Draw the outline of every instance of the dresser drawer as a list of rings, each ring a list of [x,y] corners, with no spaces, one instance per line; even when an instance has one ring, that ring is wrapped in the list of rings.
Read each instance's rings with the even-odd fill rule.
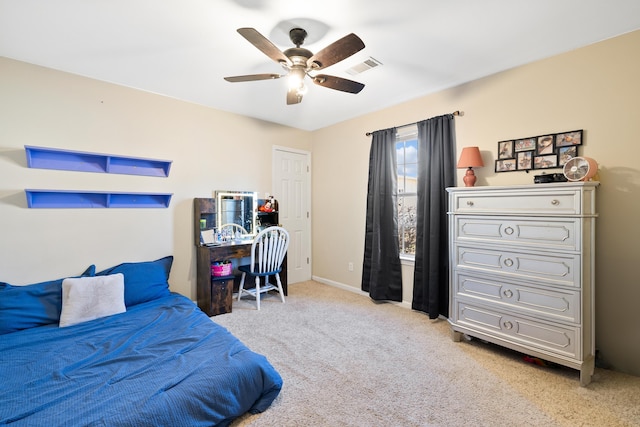
[[[541,185],[536,189],[525,192],[512,189],[476,192],[472,191],[462,191],[451,193],[450,208],[456,213],[486,214],[549,215],[577,215],[583,213],[581,191],[573,189],[552,188]]]
[[[517,279],[523,281],[535,281],[539,283],[566,287],[579,288],[581,283],[581,258],[579,254],[556,253],[541,255],[518,251],[471,247],[459,245],[454,248],[454,258],[453,262],[456,269],[462,273],[475,271],[487,274],[495,275],[496,279],[510,280]]]
[[[552,218],[541,219],[513,217],[482,217],[470,215],[459,215],[454,218],[453,224],[454,230],[454,240],[461,242],[468,242],[517,245],[522,247],[543,248],[554,250],[578,251],[581,245],[581,236],[579,231],[581,227],[581,218],[558,219]]]
[[[530,319],[524,316],[516,315],[490,307],[458,301],[455,308],[456,314],[454,324],[470,328],[478,332],[521,345],[532,347],[575,359],[582,357],[580,336],[582,330],[578,327],[566,326]]]
[[[515,282],[502,282],[489,277],[477,275],[472,276],[456,273],[453,279],[455,298],[459,300],[474,303],[494,304],[508,309],[512,312],[517,312],[535,317],[552,321],[559,321],[578,324],[581,320],[581,294],[580,290],[568,289],[548,288]]]

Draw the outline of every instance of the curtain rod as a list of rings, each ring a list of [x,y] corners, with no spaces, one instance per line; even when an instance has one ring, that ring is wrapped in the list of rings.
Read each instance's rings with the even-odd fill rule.
[[[450,113],[454,116],[463,116],[465,112],[457,110],[452,113]],[[395,126],[398,128],[409,126],[417,123],[418,122],[415,122],[411,123],[399,126]],[[364,135],[368,136],[372,135],[373,132],[368,132]]]

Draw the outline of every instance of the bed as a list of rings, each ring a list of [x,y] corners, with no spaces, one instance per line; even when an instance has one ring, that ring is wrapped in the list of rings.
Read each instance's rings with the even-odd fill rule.
[[[172,258],[167,257],[160,260],[142,263],[125,263],[97,273],[93,265],[79,276],[26,286],[16,286],[0,282],[0,416],[0,425],[23,426],[198,426],[227,425],[246,412],[255,413],[265,411],[281,391],[282,378],[265,357],[250,350],[227,330],[213,322],[188,298],[169,291],[167,281]],[[117,312],[103,314],[101,304]]]

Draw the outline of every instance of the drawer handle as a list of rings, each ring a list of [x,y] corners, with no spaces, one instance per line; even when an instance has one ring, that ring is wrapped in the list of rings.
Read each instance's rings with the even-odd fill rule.
[[[508,290],[503,291],[503,295],[508,298],[511,298],[513,296],[513,292],[511,290],[507,289]]]
[[[554,198],[551,202],[552,205],[556,206],[560,204],[559,200],[555,199]]]
[[[513,265],[514,263],[512,259],[508,258],[507,257],[504,261],[504,265],[508,267],[514,266]]]
[[[508,330],[512,329],[513,327],[513,326],[512,322],[508,321],[507,321],[503,323],[504,328]]]
[[[472,201],[468,201],[466,202],[467,206],[471,206],[470,207],[474,205],[474,202]]]
[[[514,229],[513,228],[509,226],[510,227],[505,228],[505,234],[510,235],[512,235],[514,233]]]

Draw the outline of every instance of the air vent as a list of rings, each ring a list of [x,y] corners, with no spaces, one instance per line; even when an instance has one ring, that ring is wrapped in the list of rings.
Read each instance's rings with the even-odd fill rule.
[[[355,75],[359,74],[376,67],[382,65],[382,63],[372,57],[370,57],[363,62],[352,67],[345,71],[351,75]]]

